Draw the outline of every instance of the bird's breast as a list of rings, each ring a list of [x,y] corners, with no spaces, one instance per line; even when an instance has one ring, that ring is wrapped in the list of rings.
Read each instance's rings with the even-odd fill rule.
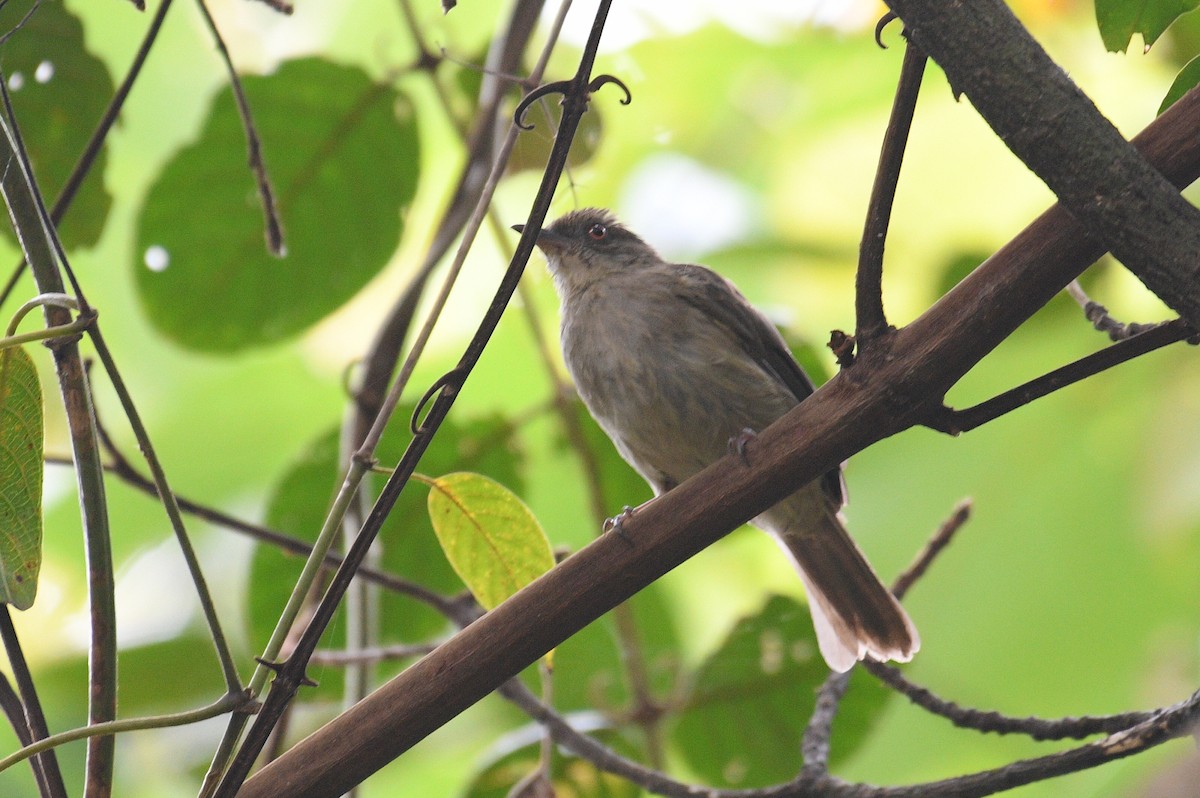
[[[643,475],[661,475],[679,483],[726,453],[729,439],[745,428],[762,429],[796,402],[784,389],[762,372],[724,329],[715,325],[689,304],[668,294],[657,296],[649,286],[639,292],[591,291],[567,304],[563,320],[562,339],[565,362],[587,407],[625,456]]]

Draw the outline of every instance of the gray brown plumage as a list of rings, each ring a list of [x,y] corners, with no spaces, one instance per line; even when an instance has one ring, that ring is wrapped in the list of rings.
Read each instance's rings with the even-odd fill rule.
[[[775,328],[725,278],[699,265],[668,263],[605,210],[585,209],[567,214],[540,232],[537,243],[546,255],[562,304],[561,338],[565,362],[588,409],[623,456],[660,495],[728,453],[730,440],[745,430],[762,430],[812,393],[813,387]],[[838,513],[844,501],[840,468],[802,488],[752,521],[774,535],[795,563],[807,591],[820,649],[830,667],[842,672],[867,655],[878,660],[909,660],[920,646],[917,632],[899,603],[880,582],[846,530]]]

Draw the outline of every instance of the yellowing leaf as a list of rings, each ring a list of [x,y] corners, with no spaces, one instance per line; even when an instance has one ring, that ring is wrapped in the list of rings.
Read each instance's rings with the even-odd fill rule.
[[[31,359],[19,346],[0,350],[0,599],[21,610],[28,609],[34,601],[41,560],[42,527],[41,510],[43,452],[42,400],[37,374]]]
[[[483,607],[489,611],[555,565],[553,554],[544,532],[531,512],[517,496],[495,481],[479,474],[460,472],[432,480],[428,504],[433,527],[447,559]]]

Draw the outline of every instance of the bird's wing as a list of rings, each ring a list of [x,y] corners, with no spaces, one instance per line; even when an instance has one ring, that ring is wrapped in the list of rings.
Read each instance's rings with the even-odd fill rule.
[[[796,361],[781,334],[766,317],[749,303],[732,282],[705,267],[692,264],[675,264],[685,285],[684,298],[716,323],[728,329],[750,357],[767,373],[783,385],[800,401],[813,393],[816,387]],[[841,469],[837,468],[826,473],[821,480],[825,492],[839,507],[845,502],[845,489]]]

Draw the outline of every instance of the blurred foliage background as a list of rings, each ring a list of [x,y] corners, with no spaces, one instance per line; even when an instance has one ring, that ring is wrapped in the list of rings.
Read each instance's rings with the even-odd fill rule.
[[[242,0],[209,3],[237,64],[247,81],[290,237],[288,258],[269,258],[223,71],[199,13],[187,2],[173,9],[89,188],[95,195],[63,229],[71,255],[178,493],[213,507],[311,537],[334,488],[337,429],[347,404],[345,378],[424,252],[462,160],[462,146],[423,74],[405,71],[417,52],[393,0],[300,4],[291,18]],[[1045,399],[956,440],[920,429],[880,443],[848,463],[850,527],[885,580],[901,570],[959,499],[974,499],[975,518],[906,602],[925,642],[907,675],[958,703],[1019,715],[1099,714],[1171,704],[1200,681],[1200,376],[1192,349],[1176,345]],[[895,25],[876,48],[871,30],[883,7],[871,2],[763,3],[616,3],[598,67],[628,82],[634,104],[621,108],[616,90],[598,93],[554,213],[585,205],[610,206],[668,258],[701,260],[728,275],[784,328],[819,382],[835,365],[822,345],[832,328],[853,329],[853,279],[858,236],[903,48]],[[893,324],[908,322],[1051,202],[1051,195],[929,67],[888,241],[884,299]],[[597,533],[579,461],[549,408],[553,392],[526,315],[553,331],[558,303],[537,255],[524,299],[512,306],[421,471],[483,470],[523,496],[557,547],[578,548]],[[152,500],[115,480],[110,483],[118,589],[122,716],[177,711],[216,699],[222,684],[166,520]],[[665,692],[695,670],[762,610],[787,625],[801,586],[765,535],[741,529],[641,594],[633,604],[653,685]],[[54,731],[85,721],[87,608],[74,479],[68,467],[47,467],[45,551],[37,603],[15,617]],[[1011,5],[1053,56],[1127,136],[1151,121],[1175,74],[1200,47],[1200,20],[1184,17],[1150,52],[1106,53],[1090,2],[1018,0]],[[835,773],[848,779],[897,784],[947,777],[1056,749],[1056,745],[961,732],[896,698],[835,724]],[[142,38],[146,18],[128,4],[69,1],[90,60],[59,59],[51,79],[29,79],[42,55],[18,52],[21,35],[0,46],[17,107],[79,74],[94,82],[62,105],[72,159]],[[459,795],[532,734],[523,715],[490,697],[367,782],[362,795]],[[247,672],[301,563],[259,548],[231,531],[191,521],[210,581]],[[1065,295],[1052,303],[950,393],[962,407],[1104,345]],[[192,796],[224,722],[121,736],[118,740],[119,796]],[[413,399],[453,364],[489,299],[515,239],[479,238],[413,383]],[[503,4],[465,3],[449,14],[423,0],[414,8],[428,41],[449,57],[438,70],[456,108],[469,111],[480,62]],[[1200,771],[1193,748],[1177,743],[1133,759],[1016,792],[1022,796],[1169,796],[1167,781]],[[628,697],[607,618],[562,648],[555,687],[564,710],[619,708]],[[458,589],[422,516],[426,489],[414,483],[383,543],[387,564],[437,589]],[[790,773],[744,772],[751,764],[698,759],[682,740],[731,719],[683,715],[663,756],[681,778],[705,779],[711,766],[735,785]],[[1116,263],[1101,263],[1085,277],[1088,290],[1122,319],[1156,320],[1168,312]],[[497,200],[505,223],[523,222],[551,134],[537,115]],[[367,110],[332,166],[311,179],[290,177],[330,135],[314,108],[342,109],[359,101]],[[307,696],[288,733],[295,739],[339,710],[338,668],[313,666],[320,689]],[[384,603],[385,639],[420,640],[447,633],[445,623],[405,601]],[[597,434],[610,515],[649,494]],[[547,77],[567,76],[595,8],[578,2]],[[69,452],[48,355],[34,351],[48,396],[47,453]],[[100,417],[126,452],[137,451],[106,383],[97,379]],[[0,774],[0,795],[34,794],[26,764]],[[81,783],[83,744],[58,750],[70,784]],[[607,731],[612,743],[637,755],[645,741]],[[407,442],[401,415],[384,461]],[[30,61],[23,86],[11,85],[22,58]],[[5,239],[0,258],[16,264],[19,252]],[[868,679],[854,688],[878,700]],[[0,749],[17,747],[5,726]],[[595,711],[579,722],[608,725]]]

